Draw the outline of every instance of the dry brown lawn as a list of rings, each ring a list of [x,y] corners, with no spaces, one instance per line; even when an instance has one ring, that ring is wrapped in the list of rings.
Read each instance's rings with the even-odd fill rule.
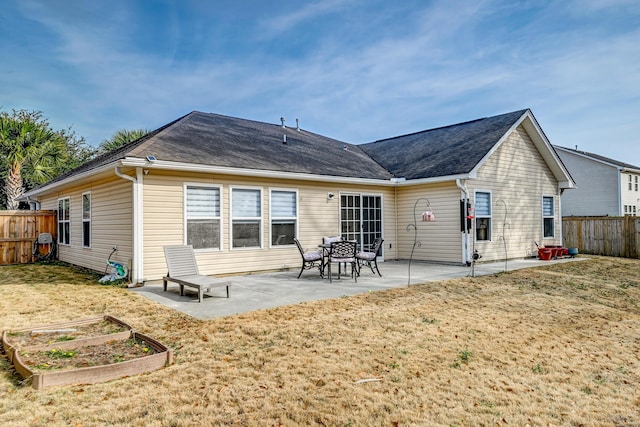
[[[194,319],[123,289],[98,285],[95,276],[63,266],[32,265],[0,267],[0,324],[2,330],[110,314],[175,349],[175,363],[159,371],[100,384],[59,387],[36,391],[13,375],[5,357],[0,360],[0,425],[94,426],[99,425],[165,426],[235,425],[282,426],[314,425],[341,426],[640,426],[640,260],[602,258],[490,276],[443,281],[327,301],[305,303],[206,321]]]

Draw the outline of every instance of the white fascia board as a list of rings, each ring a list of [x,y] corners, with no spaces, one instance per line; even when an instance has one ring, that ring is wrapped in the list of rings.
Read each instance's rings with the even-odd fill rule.
[[[559,187],[563,189],[570,189],[575,188],[575,182],[552,146],[529,109],[518,122],[522,123],[527,131],[529,127],[533,127],[533,132],[529,132],[531,139],[537,147],[542,156],[558,180]],[[543,143],[543,147],[539,146]]]
[[[155,169],[164,170],[210,173],[247,176],[265,178],[273,178],[328,182],[368,185],[389,186],[395,186],[398,179],[391,179],[387,180],[337,176],[321,175],[313,174],[251,169],[204,165],[198,164],[166,161],[158,160],[151,162],[145,159],[127,157],[121,161],[122,166],[135,167],[140,167],[151,170]]]
[[[527,130],[532,141],[558,181],[558,185],[563,189],[568,189],[575,188],[575,184],[571,176],[554,150],[551,144],[547,139],[544,133],[533,116],[530,110],[526,110],[522,115],[478,163],[471,172],[476,177],[480,167],[484,164],[517,128],[520,124]]]
[[[527,116],[531,113],[527,110],[510,128],[499,140],[487,153],[478,163],[472,170],[472,175],[477,176],[478,171],[484,164],[494,153],[506,140],[509,136],[513,132],[519,127]]]
[[[35,189],[29,191],[23,194],[23,197],[33,197],[50,192],[54,190],[69,184],[80,182],[95,175],[109,171],[113,171],[119,162],[117,161],[77,174],[74,174],[66,178],[51,184]]]
[[[508,137],[517,127],[522,122],[522,116],[500,139],[487,153],[477,164],[472,170],[470,174],[476,177],[479,170],[485,163],[504,142]]]

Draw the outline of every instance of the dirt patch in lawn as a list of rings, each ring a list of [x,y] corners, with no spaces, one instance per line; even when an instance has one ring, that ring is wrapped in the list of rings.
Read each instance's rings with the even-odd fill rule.
[[[147,356],[155,353],[155,350],[145,342],[140,340],[129,339],[121,341],[110,341],[106,344],[85,346],[71,349],[63,349],[53,348],[49,350],[21,353],[21,358],[24,364],[33,370],[43,372],[54,370],[71,369],[112,364]]]
[[[5,361],[0,376],[0,425],[74,425],[189,426],[193,425],[282,426],[314,425],[447,426],[511,425],[524,426],[640,426],[640,260],[595,257],[586,261],[552,265],[490,276],[443,281],[325,301],[303,303],[205,321],[194,319],[125,290],[98,285],[82,273],[60,266],[25,266],[0,268],[0,306],[2,330],[109,313],[172,347],[176,363],[158,371],[89,386],[67,386],[35,391],[20,384]]]
[[[29,331],[8,331],[7,336],[9,343],[20,348],[43,345],[53,345],[64,342],[103,335],[113,334],[129,330],[126,326],[107,320],[63,327],[50,326],[37,327]]]

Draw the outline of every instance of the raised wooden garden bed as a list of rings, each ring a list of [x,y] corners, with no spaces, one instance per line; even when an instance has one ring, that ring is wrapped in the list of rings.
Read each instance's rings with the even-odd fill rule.
[[[45,387],[75,384],[91,384],[157,370],[173,361],[172,350],[153,338],[135,331],[131,326],[111,316],[106,316],[7,331],[2,332],[2,346],[17,373],[25,379],[31,379],[32,387],[38,390]]]

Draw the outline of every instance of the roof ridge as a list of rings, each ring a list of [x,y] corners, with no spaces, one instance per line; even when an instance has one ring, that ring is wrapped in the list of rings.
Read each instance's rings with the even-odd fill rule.
[[[454,127],[459,126],[467,125],[472,123],[495,118],[512,114],[519,113],[523,114],[530,109],[526,108],[526,109],[512,111],[507,113],[500,114],[492,116],[488,116],[466,121],[453,124],[436,127],[423,130],[381,139],[371,142],[374,143],[396,139],[425,133]]]
[[[193,113],[196,113],[208,116],[213,116],[231,119],[243,122],[249,122],[272,127],[279,128],[283,128],[292,131],[298,131],[298,127],[292,126],[282,126],[281,124],[257,120],[238,117],[215,113],[198,111],[194,110]],[[357,144],[334,138],[311,131],[303,128],[299,128],[299,131],[304,132],[309,135],[315,136],[334,141],[341,144],[345,144],[352,147],[356,147],[362,144]]]

